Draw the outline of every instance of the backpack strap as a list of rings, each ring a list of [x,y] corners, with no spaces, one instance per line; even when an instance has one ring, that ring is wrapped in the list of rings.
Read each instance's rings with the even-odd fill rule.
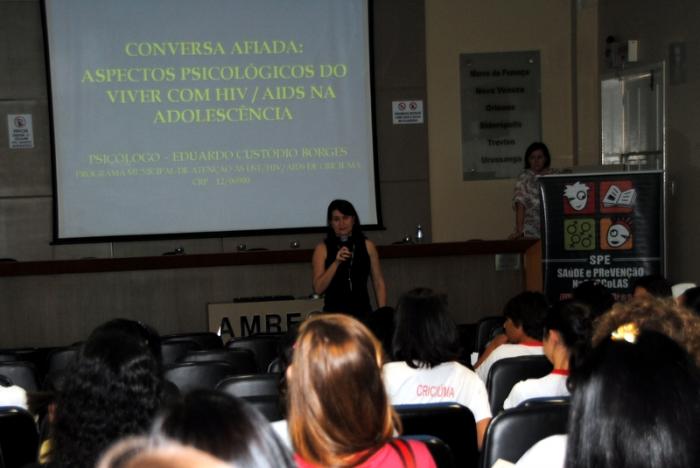
[[[392,447],[398,454],[402,461],[402,465],[406,468],[416,468],[415,456],[411,447],[408,442],[399,438],[395,438],[397,439],[390,440],[389,443]]]

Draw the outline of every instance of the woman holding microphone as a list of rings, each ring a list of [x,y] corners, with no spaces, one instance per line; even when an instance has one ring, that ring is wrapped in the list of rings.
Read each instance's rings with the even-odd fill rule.
[[[367,279],[371,276],[375,292],[377,307],[384,307],[386,303],[386,288],[380,266],[379,258],[376,247],[362,232],[359,217],[353,205],[345,200],[335,199],[329,205],[327,211],[327,234],[325,239],[315,247],[312,259],[314,294],[325,294],[324,311],[331,312],[342,312],[364,320],[372,310],[367,287]]]

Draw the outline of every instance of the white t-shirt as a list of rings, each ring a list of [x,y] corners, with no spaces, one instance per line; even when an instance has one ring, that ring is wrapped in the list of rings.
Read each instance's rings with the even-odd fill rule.
[[[412,368],[403,361],[386,363],[383,368],[383,376],[386,389],[392,405],[409,404],[420,404],[442,402],[456,402],[470,409],[474,416],[476,422],[492,416],[484,383],[478,378],[474,372],[457,362],[447,362],[431,368]]]
[[[517,406],[522,402],[531,398],[569,396],[570,393],[566,385],[568,377],[568,372],[564,371],[555,371],[545,376],[535,379],[529,379],[518,382],[512,389],[510,393],[504,402],[503,409],[509,409]]]
[[[515,465],[518,468],[563,468],[566,456],[567,434],[560,434],[551,436],[541,440],[531,447],[518,461]]]
[[[20,407],[27,410],[27,398],[26,391],[21,387],[14,385],[8,387],[0,386],[0,406],[4,407],[11,406]]]
[[[288,422],[285,418],[277,421],[271,422],[271,426],[282,443],[291,451],[293,451],[291,437],[289,433]]]
[[[476,368],[476,373],[484,383],[487,381],[489,371],[492,365],[497,361],[501,359],[531,355],[543,355],[543,348],[541,342],[536,342],[538,345],[524,344],[511,344],[507,343],[499,346],[482,362],[480,366]]]

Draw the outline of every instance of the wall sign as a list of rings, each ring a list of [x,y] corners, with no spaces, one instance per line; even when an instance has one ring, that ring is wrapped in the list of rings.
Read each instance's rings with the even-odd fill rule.
[[[392,101],[392,116],[393,124],[422,124],[424,121],[423,104],[423,100],[404,100],[400,101]]]
[[[553,301],[568,298],[574,288],[584,281],[593,280],[609,288],[618,299],[626,299],[631,293],[635,279],[647,275],[664,273],[663,204],[663,172],[659,171],[594,174],[566,174],[540,177],[543,215],[543,265],[545,294]]]
[[[29,149],[34,148],[34,143],[32,117],[32,114],[7,114],[8,126],[8,133],[9,149]]]
[[[467,54],[460,54],[460,70],[463,180],[473,180],[516,177],[523,169],[523,158],[525,150],[530,143],[541,140],[540,77],[540,60],[538,51]]]

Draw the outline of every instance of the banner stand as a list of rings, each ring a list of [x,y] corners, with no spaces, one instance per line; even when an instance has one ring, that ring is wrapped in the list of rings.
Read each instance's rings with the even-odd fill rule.
[[[632,294],[635,281],[642,276],[665,273],[665,215],[663,170],[586,174],[554,174],[540,177],[543,227],[543,269],[545,294],[552,301],[569,298],[574,288],[584,281],[596,281],[607,287],[618,300],[624,300]]]

